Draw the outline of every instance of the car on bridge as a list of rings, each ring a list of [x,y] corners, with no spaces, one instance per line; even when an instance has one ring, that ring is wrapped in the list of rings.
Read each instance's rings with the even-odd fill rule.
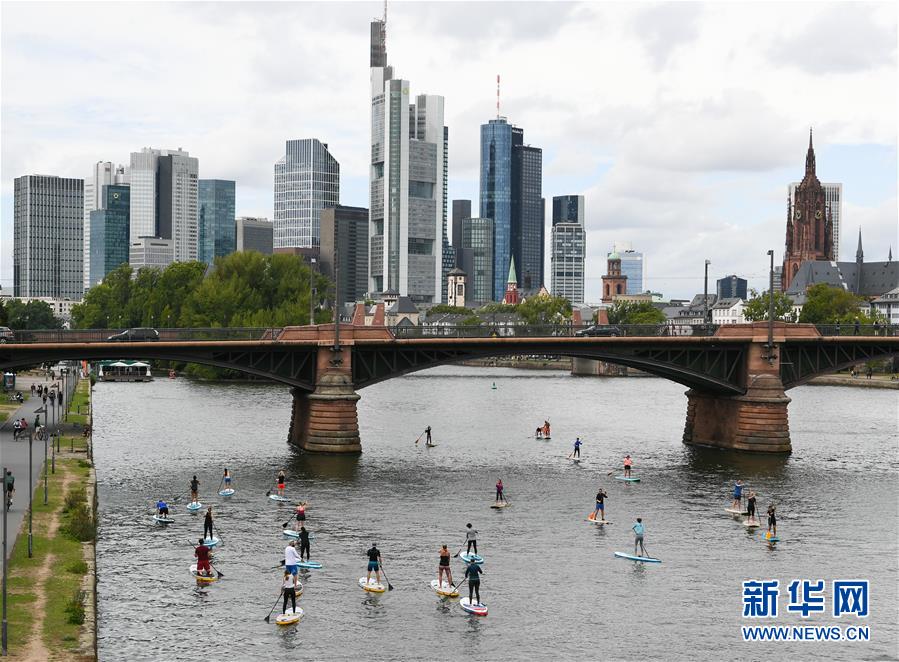
[[[157,330],[152,328],[131,328],[108,337],[108,341],[134,342],[155,341],[159,341],[159,334]]]
[[[623,335],[623,330],[618,325],[592,325],[592,326],[577,331],[574,335],[581,337],[615,337]]]

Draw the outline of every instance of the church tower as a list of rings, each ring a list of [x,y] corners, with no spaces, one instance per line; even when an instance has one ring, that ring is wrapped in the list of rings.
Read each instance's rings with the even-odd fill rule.
[[[805,174],[801,182],[796,188],[792,204],[788,206],[788,214],[782,278],[782,287],[784,291],[788,289],[802,262],[810,260],[833,260],[833,233],[831,213],[825,199],[825,189],[816,176],[816,166],[811,129],[806,159]]]
[[[627,291],[627,275],[622,274],[621,269],[621,260],[619,254],[613,251],[608,257],[607,262],[607,275],[602,276],[602,303],[610,303],[616,295],[624,295]]]
[[[517,279],[514,261],[514,257],[512,257],[510,263],[510,268],[507,282],[506,289],[502,303],[508,305],[515,305],[521,302],[517,284]]]

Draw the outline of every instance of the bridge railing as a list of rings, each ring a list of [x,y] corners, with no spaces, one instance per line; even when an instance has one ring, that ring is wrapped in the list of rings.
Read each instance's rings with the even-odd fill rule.
[[[276,340],[284,329],[280,327],[241,327],[237,328],[156,328],[159,341],[204,341]],[[123,329],[22,330],[14,331],[14,340],[9,342],[24,343],[80,343],[103,342],[114,340],[115,336],[128,330]],[[133,342],[153,342],[146,339],[137,339]]]
[[[500,337],[532,337],[536,338],[585,336],[592,337],[654,337],[677,336],[713,336],[719,325],[685,324],[674,325],[664,324],[608,325],[535,325],[493,323],[488,322],[478,325],[454,325],[434,324],[430,325],[425,322],[422,326],[401,326],[391,327],[391,331],[398,339],[429,338],[477,338]]]
[[[876,324],[860,324],[857,326],[853,323],[844,323],[840,324],[822,324],[816,325],[818,332],[823,336],[864,336],[887,337],[899,336],[899,325],[874,323]]]

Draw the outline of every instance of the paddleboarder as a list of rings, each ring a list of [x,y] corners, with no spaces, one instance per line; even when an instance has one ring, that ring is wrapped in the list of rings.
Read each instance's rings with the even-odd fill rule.
[[[168,518],[169,514],[168,504],[163,500],[161,499],[156,502],[157,516],[162,517]]]
[[[441,579],[445,573],[447,577],[448,586],[455,586],[452,579],[450,564],[450,553],[446,544],[444,544],[439,551],[438,580],[438,587],[442,585]]]
[[[283,497],[284,492],[286,483],[286,477],[283,469],[279,471],[277,478],[277,487],[278,495]]]
[[[756,516],[756,493],[751,489],[748,494],[747,505],[748,521],[751,522],[757,521]]]
[[[425,432],[426,436],[426,445],[430,446],[431,444],[432,446],[432,440],[431,427],[429,424],[426,428]]]
[[[735,510],[740,508],[742,497],[743,483],[741,479],[738,479],[735,484],[733,490],[733,500],[731,508]]]
[[[381,557],[380,552],[377,548],[376,543],[373,543],[371,548],[366,552],[368,559],[366,583],[370,583],[371,572],[376,572],[376,583],[380,585],[380,565]]]
[[[290,599],[292,607],[292,612],[296,613],[296,590],[299,584],[297,576],[292,574],[285,569],[281,587],[283,595],[283,600],[282,613],[286,613],[288,599]]]
[[[284,560],[285,572],[295,576],[298,572],[298,568],[299,558],[296,551],[296,541],[291,540],[285,548],[284,553]]]
[[[223,482],[224,489],[230,489],[232,481],[232,477],[227,467],[224,470],[222,482]]]
[[[767,510],[768,520],[767,524],[768,528],[768,537],[776,537],[776,508],[773,503],[769,505]]]
[[[213,521],[212,508],[213,507],[209,506],[205,515],[204,522],[204,538],[205,538],[211,541],[213,540]]]
[[[198,494],[199,482],[195,474],[190,482],[190,486],[191,498],[192,503],[198,503]]]
[[[499,502],[505,503],[505,499],[503,494],[504,488],[503,482],[500,477],[496,484],[496,490],[495,503],[501,503]]]
[[[543,430],[543,434],[544,438],[550,438],[551,436],[551,430],[549,422],[546,420],[544,421]]]
[[[299,531],[306,519],[306,510],[307,502],[304,501],[297,504],[295,511],[295,530]]]
[[[477,542],[478,531],[473,528],[471,523],[467,523],[466,526],[467,529],[466,534],[466,542],[467,544],[466,553],[470,554],[473,550],[475,555],[478,555]]]
[[[647,555],[644,545],[644,540],[645,528],[642,522],[642,518],[638,517],[635,524],[631,527],[635,534],[634,549],[634,556],[638,555],[637,550],[639,546],[641,552],[639,556],[643,556]]]
[[[572,454],[572,458],[580,458],[580,448],[582,443],[579,437],[577,437],[574,443],[574,448]]]
[[[539,439],[543,438],[543,431],[542,427],[537,427],[535,433],[535,438]]]
[[[633,462],[629,454],[624,457],[624,477],[628,478],[631,477],[631,473]]]
[[[310,560],[310,538],[309,533],[304,526],[301,526],[299,531],[300,551],[300,560],[304,560],[304,554],[306,561]]]
[[[595,510],[593,516],[594,521],[598,514],[600,517],[600,521],[605,521],[604,516],[604,499],[608,496],[600,486],[596,495],[596,501]]]
[[[201,538],[198,545],[195,549],[195,556],[197,559],[197,573],[198,577],[201,573],[207,577],[212,576],[212,571],[209,558],[210,548],[206,546],[203,539]]]
[[[484,573],[482,569],[473,559],[466,568],[465,572],[465,576],[468,580],[469,586],[469,602],[475,604],[480,604],[479,586],[480,584],[480,575]]]

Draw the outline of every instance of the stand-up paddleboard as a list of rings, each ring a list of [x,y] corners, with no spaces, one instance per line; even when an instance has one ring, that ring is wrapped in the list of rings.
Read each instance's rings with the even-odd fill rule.
[[[425,444],[425,447],[429,448],[434,447],[438,444],[432,443],[428,444]]]
[[[461,553],[459,558],[466,563],[470,563],[473,559],[477,565],[482,565],[484,562],[484,558],[477,554]]]
[[[728,507],[724,510],[732,515],[739,516],[743,516],[748,515],[748,511]]]
[[[215,572],[209,576],[197,573],[197,567],[194,563],[190,568],[191,575],[199,582],[210,583],[218,580]]]
[[[195,511],[199,510],[203,507],[202,503],[198,502],[191,502],[186,506],[189,511]]]
[[[297,606],[296,611],[289,609],[284,613],[277,616],[275,620],[276,624],[282,626],[292,625],[300,621],[304,614],[303,609]]]
[[[376,581],[373,577],[369,582],[364,577],[359,579],[359,585],[363,590],[374,593],[383,593],[386,591],[386,587],[382,584],[376,582]]]
[[[778,536],[771,535],[773,536],[768,537],[766,534],[765,539],[764,537],[765,542],[774,543],[779,541],[780,540]]]
[[[225,497],[232,496],[235,492],[235,490],[231,488],[227,488],[219,491],[219,495]]]
[[[585,520],[591,523],[598,525],[607,525],[612,523],[611,521],[607,520],[600,519],[596,519],[592,512]]]
[[[459,603],[462,609],[468,613],[479,616],[487,616],[488,612],[486,605],[479,603],[473,603],[467,598],[462,598]]]
[[[491,505],[490,507],[494,509],[500,509],[505,508],[511,505],[508,501],[503,501],[505,502],[500,502],[492,504]]]
[[[299,561],[297,564],[298,568],[307,569],[321,569],[323,565],[319,562],[313,561]]]
[[[641,479],[638,477],[627,477],[623,475],[619,475],[621,476],[615,476],[615,479],[627,482],[640,482]]]
[[[760,526],[760,522],[757,520],[751,520],[747,519],[742,522],[742,524],[748,528],[756,528]]]
[[[211,548],[217,546],[222,541],[217,537],[213,536],[212,538],[204,538],[204,545]]]
[[[459,595],[458,589],[452,586],[445,581],[444,581],[439,584],[437,580],[431,580],[430,585],[437,594],[443,597],[458,597]]]
[[[158,515],[154,515],[153,518],[155,522],[162,524],[169,524],[174,523],[174,519],[170,517],[166,517]]]
[[[547,440],[551,440],[551,436],[543,436],[542,439]]]
[[[649,557],[643,557],[630,554],[622,552],[614,552],[614,557],[622,558],[638,562],[651,563],[661,563],[660,559]]]
[[[269,497],[271,500],[279,502],[286,502],[290,500],[286,497],[280,496],[276,494],[270,494]]]

